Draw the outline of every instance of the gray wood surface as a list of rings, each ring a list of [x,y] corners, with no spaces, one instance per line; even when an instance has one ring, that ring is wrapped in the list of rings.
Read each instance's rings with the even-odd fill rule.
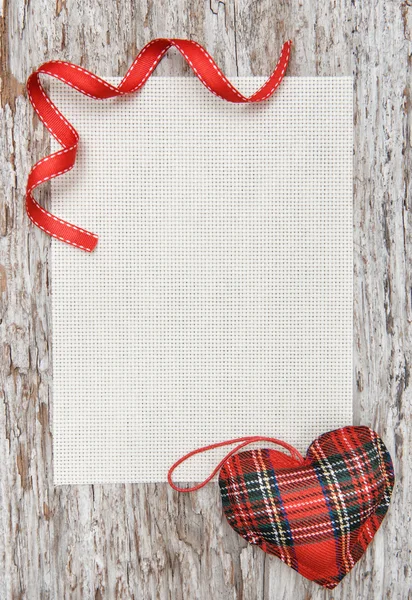
[[[3,0],[0,21],[1,76],[0,163],[1,189],[0,224],[0,455],[0,600],[121,599],[223,600],[404,599],[412,597],[411,584],[411,366],[412,146],[411,77],[412,53],[412,4],[410,0],[297,0],[206,0]],[[190,37],[205,45],[228,75],[265,75],[272,69],[283,40],[292,38],[294,46],[289,75],[355,75],[354,281],[354,422],[374,427],[383,437],[396,463],[397,484],[389,514],[365,556],[332,594],[307,581],[276,559],[244,543],[223,520],[217,485],[188,496],[175,494],[165,485],[121,485],[53,487],[51,420],[52,403],[51,334],[48,260],[50,239],[29,224],[24,208],[24,188],[31,164],[49,151],[49,134],[34,116],[24,91],[25,80],[33,69],[47,59],[67,59],[104,75],[123,75],[142,44],[157,36]],[[189,72],[182,59],[172,50],[156,73],[178,75]],[[48,189],[41,193],[42,202],[48,203]]]

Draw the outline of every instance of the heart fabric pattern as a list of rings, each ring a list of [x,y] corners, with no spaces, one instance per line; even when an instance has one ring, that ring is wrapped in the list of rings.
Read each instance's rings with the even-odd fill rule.
[[[258,545],[264,551],[277,557],[305,577],[327,588],[333,589],[353,567],[363,554],[377,531],[388,509],[394,484],[394,469],[389,453],[380,437],[369,428],[348,426],[322,435],[311,444],[304,460],[267,448],[243,451],[228,457],[223,464],[218,478],[225,516],[233,529],[251,544]]]

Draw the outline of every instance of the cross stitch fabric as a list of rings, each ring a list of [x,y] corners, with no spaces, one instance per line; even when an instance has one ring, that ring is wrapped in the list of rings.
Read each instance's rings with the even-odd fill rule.
[[[52,239],[51,247],[51,275],[53,331],[53,427],[55,484],[115,482],[166,481],[168,467],[181,455],[196,447],[244,435],[277,436],[303,451],[317,435],[352,422],[352,78],[286,78],[271,100],[257,105],[233,105],[216,98],[193,77],[152,77],[138,94],[99,103],[53,80],[50,95],[81,136],[75,169],[52,182],[52,213],[100,235],[97,248],[91,255]],[[218,450],[183,464],[176,473],[176,481],[200,481],[209,473],[219,457]],[[250,94],[264,82],[264,78],[232,78],[242,92]],[[106,78],[117,86],[121,78]]]

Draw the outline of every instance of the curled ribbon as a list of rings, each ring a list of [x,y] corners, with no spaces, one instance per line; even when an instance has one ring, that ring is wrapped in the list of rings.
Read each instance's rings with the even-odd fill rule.
[[[46,94],[40,80],[40,74],[46,74],[62,81],[85,95],[98,100],[120,96],[137,91],[144,85],[169,48],[174,47],[182,54],[196,75],[208,90],[224,100],[235,103],[251,103],[264,101],[273,94],[283,79],[289,60],[291,41],[284,42],[279,60],[274,70],[262,87],[249,97],[245,97],[234,87],[217,66],[211,57],[201,45],[191,40],[158,38],[150,42],[142,49],[117,88],[83,68],[65,61],[50,61],[45,63],[30,75],[27,81],[27,88],[30,101],[42,122],[63,148],[43,158],[37,162],[29,173],[26,190],[26,210],[29,217],[34,224],[48,234],[60,240],[89,252],[93,251],[98,241],[98,236],[86,230],[71,224],[53,215],[42,207],[34,198],[32,192],[38,186],[72,169],[75,163],[79,137],[77,132]]]

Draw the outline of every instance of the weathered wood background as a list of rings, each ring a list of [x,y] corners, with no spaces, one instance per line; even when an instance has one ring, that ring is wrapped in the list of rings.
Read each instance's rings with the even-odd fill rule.
[[[412,597],[411,533],[411,365],[412,151],[412,2],[396,0],[217,0],[3,0],[1,19],[1,128],[0,293],[1,389],[0,420],[0,598],[39,600],[84,599],[195,600],[405,599]],[[354,279],[355,359],[353,374],[355,421],[375,428],[382,435],[396,462],[397,485],[389,515],[364,558],[332,594],[301,578],[281,562],[244,543],[223,520],[216,485],[189,496],[175,494],[165,485],[121,485],[53,487],[51,420],[52,401],[51,336],[48,258],[50,239],[30,226],[24,210],[24,187],[31,164],[49,151],[49,134],[34,116],[24,90],[25,79],[36,66],[49,59],[66,59],[105,75],[123,75],[142,44],[157,36],[190,37],[205,45],[228,75],[268,75],[285,39],[293,38],[294,46],[289,75],[355,75]],[[188,73],[188,68],[176,52],[170,52],[157,71],[158,75]],[[41,199],[48,204],[47,189]]]

